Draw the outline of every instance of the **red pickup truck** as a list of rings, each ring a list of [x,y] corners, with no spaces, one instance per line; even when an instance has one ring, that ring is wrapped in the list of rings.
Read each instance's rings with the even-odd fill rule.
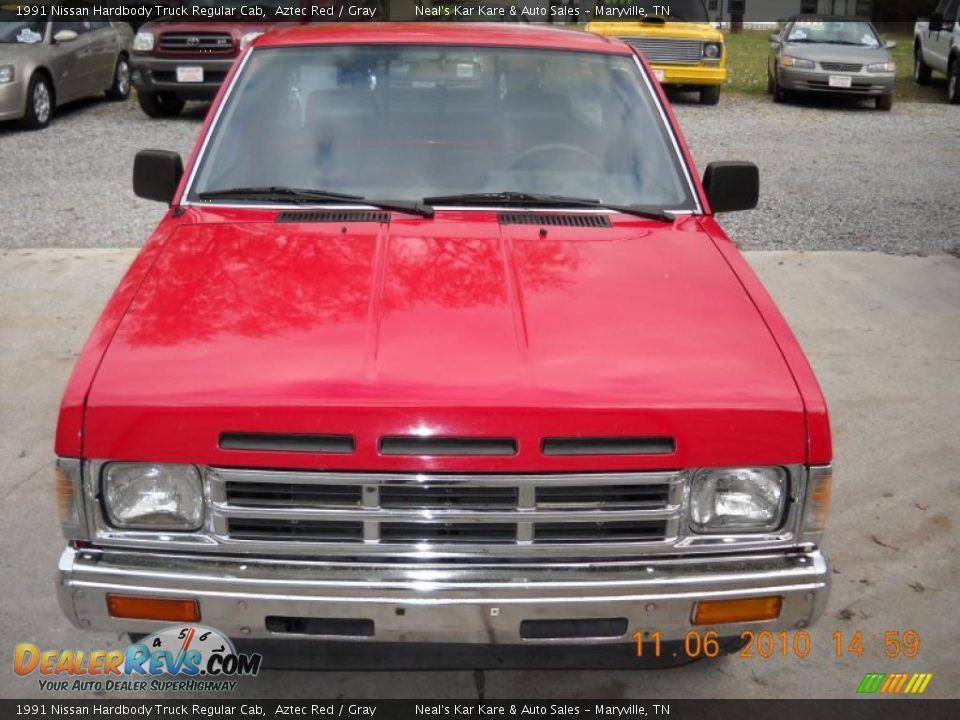
[[[220,91],[185,168],[176,153],[145,149],[135,158],[134,190],[170,207],[113,295],[84,350],[65,392],[56,437],[58,499],[67,543],[59,564],[58,594],[65,614],[80,627],[144,634],[175,621],[201,621],[232,638],[490,646],[505,655],[560,645],[603,646],[628,663],[691,659],[690,647],[733,649],[761,630],[804,632],[825,607],[830,573],[820,545],[831,485],[831,441],[825,402],[807,359],[768,294],[713,215],[755,207],[758,196],[758,169],[750,163],[714,163],[700,180],[673,114],[647,62],[629,45],[597,35],[539,27],[366,24],[292,28],[260,36],[244,50]]]

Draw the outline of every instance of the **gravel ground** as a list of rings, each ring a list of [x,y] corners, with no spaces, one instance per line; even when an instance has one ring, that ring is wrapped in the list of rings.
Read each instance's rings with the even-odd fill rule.
[[[960,157],[960,112],[945,104],[900,104],[890,113],[875,112],[868,103],[817,102],[776,107],[769,99],[726,94],[717,108],[701,107],[682,95],[675,98],[675,109],[700,168],[711,160],[738,159],[756,161],[762,172],[762,202],[757,210],[721,218],[731,235],[745,249],[836,250],[871,250],[903,255],[960,252],[960,215],[954,212]],[[133,101],[116,105],[92,100],[61,110],[49,130],[32,133],[20,131],[14,124],[0,124],[0,187],[18,189],[5,197],[5,216],[0,231],[0,247],[60,246],[79,247],[137,246],[143,243],[163,212],[161,206],[134,198],[130,188],[131,163],[137,149],[152,147],[189,153],[208,105],[190,103],[184,116],[174,120],[148,120]]]

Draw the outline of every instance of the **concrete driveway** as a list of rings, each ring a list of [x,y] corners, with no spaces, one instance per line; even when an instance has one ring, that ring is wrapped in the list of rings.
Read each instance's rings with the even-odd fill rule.
[[[563,698],[800,697],[850,697],[865,672],[933,672],[927,697],[957,697],[960,677],[956,659],[960,633],[956,620],[958,538],[955,525],[960,505],[960,259],[951,256],[904,257],[848,252],[753,252],[748,257],[784,311],[815,366],[831,406],[836,452],[836,480],[827,548],[836,574],[827,614],[812,630],[812,654],[806,659],[732,657],[669,671],[630,671],[266,672],[239,685],[240,696],[501,698],[510,696]],[[0,697],[40,696],[35,678],[21,679],[10,671],[15,643],[32,642],[44,648],[104,649],[125,646],[124,637],[77,631],[59,614],[52,578],[61,544],[52,495],[52,441],[60,393],[90,326],[136,250],[25,249],[0,251],[0,487],[4,520],[0,528],[0,586],[4,587],[0,615]],[[916,659],[887,659],[882,646],[885,631],[917,630],[922,643]],[[849,639],[857,629],[863,632],[864,655],[836,657],[833,632]]]

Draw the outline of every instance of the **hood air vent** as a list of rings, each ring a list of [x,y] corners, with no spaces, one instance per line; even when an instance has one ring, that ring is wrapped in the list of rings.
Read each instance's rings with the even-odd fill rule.
[[[317,453],[334,454],[349,454],[354,452],[354,438],[347,435],[282,434],[262,433],[242,433],[233,432],[220,434],[220,448],[228,450]]]
[[[370,210],[320,210],[316,211],[282,211],[276,217],[276,223],[319,223],[328,222],[332,223],[363,222],[388,223],[391,217],[389,212]]]
[[[382,455],[429,456],[511,456],[517,454],[517,442],[511,438],[432,437],[383,437],[380,441],[380,451]]]
[[[671,454],[675,452],[675,442],[673,438],[665,437],[573,437],[569,438],[545,438],[542,442],[542,454],[549,456],[602,455],[634,455]]]
[[[537,225],[594,228],[608,228],[612,226],[608,215],[586,214],[582,215],[572,214],[544,213],[500,213],[498,217],[500,224],[505,225],[515,224],[520,225]]]

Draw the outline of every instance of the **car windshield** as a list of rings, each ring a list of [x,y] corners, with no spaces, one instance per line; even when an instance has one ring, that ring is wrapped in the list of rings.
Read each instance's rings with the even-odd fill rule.
[[[42,42],[44,37],[45,21],[17,22],[13,20],[23,17],[14,11],[6,10],[0,10],[0,43],[11,43],[32,44]]]
[[[419,201],[428,196],[497,192],[550,194],[674,210],[694,208],[679,155],[651,90],[633,57],[609,54],[482,47],[367,45],[255,49],[242,69],[219,120],[214,125],[188,199],[235,188],[302,188],[349,194],[365,198]]]
[[[880,47],[880,41],[871,24],[867,22],[837,20],[835,21],[802,20],[794,23],[788,36],[788,42],[798,42],[840,44],[876,48]]]

